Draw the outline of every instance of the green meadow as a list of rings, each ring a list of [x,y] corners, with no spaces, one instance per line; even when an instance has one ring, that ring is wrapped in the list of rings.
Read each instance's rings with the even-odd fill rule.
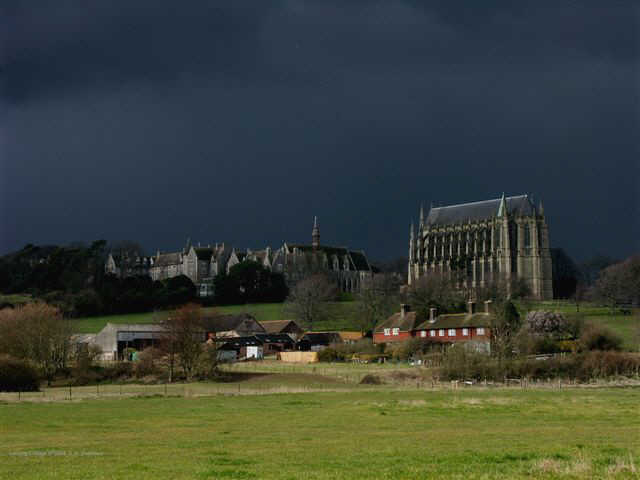
[[[0,478],[129,479],[405,479],[428,478],[485,479],[544,478],[637,478],[640,467],[640,389],[567,389],[563,390],[475,389],[420,391],[396,389],[353,390],[346,391],[252,395],[214,395],[205,397],[155,396],[46,402],[0,402]]]
[[[162,321],[168,314],[167,310],[155,312],[80,318],[72,320],[75,332],[80,333],[97,333],[109,322],[114,323],[150,323]],[[236,313],[246,312],[251,314],[259,321],[280,320],[292,317],[287,312],[283,303],[269,303],[267,304],[254,304],[223,306],[204,308],[205,312]],[[318,322],[313,328],[318,331],[339,330],[356,330],[355,321],[357,303],[352,301],[332,302],[329,307],[331,316],[328,320]]]

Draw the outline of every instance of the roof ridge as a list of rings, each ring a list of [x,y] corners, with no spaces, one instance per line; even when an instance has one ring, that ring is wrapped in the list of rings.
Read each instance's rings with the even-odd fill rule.
[[[492,202],[501,200],[501,198],[494,199],[490,199],[471,202],[461,203],[436,207],[432,207],[431,210],[437,210],[456,207],[474,205],[484,203]],[[527,194],[518,195],[506,197],[505,196],[505,200],[509,200],[527,197]]]

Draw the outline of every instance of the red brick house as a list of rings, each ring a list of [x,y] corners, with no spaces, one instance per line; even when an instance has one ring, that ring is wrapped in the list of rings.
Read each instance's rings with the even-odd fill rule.
[[[399,342],[412,338],[415,327],[420,323],[415,311],[410,311],[410,306],[402,303],[400,312],[394,314],[386,320],[377,325],[373,333],[373,343],[386,343]]]
[[[436,315],[436,308],[431,308],[429,318],[425,321],[420,320],[416,321],[416,312],[408,311],[408,306],[402,304],[400,312],[393,315],[388,319],[377,326],[374,332],[374,343],[386,343],[405,340],[414,337],[427,339],[438,342],[447,343],[473,341],[484,345],[481,350],[488,350],[490,338],[490,327],[492,318],[490,302],[485,302],[485,310],[481,312],[475,312],[475,302],[468,302],[468,311],[464,313]]]

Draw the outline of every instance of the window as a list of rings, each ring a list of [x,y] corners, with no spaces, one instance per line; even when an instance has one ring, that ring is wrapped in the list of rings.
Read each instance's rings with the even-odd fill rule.
[[[468,328],[463,328],[462,330],[462,334],[463,336],[467,336],[469,335],[469,331]]]
[[[400,335],[399,334],[399,328],[393,328],[393,331],[392,332],[394,336]]]
[[[477,335],[484,335],[485,333],[485,331],[483,327],[478,327],[476,330]]]
[[[430,335],[431,337],[435,337],[436,333],[436,331],[434,330],[430,330]]]
[[[443,337],[445,335],[445,331],[444,329],[440,329],[438,333],[440,337]]]
[[[420,332],[420,336],[422,337],[426,337],[426,332],[427,331],[423,330]]]
[[[449,329],[448,332],[448,336],[453,337],[457,336],[456,335],[456,330],[454,329]]]
[[[390,330],[389,328],[385,328],[384,330],[384,334],[385,336],[389,336],[390,334]]]

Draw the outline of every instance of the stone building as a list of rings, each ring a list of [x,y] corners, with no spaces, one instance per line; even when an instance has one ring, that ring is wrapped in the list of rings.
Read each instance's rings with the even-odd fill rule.
[[[219,244],[203,246],[194,246],[188,241],[184,249],[178,252],[164,253],[157,253],[149,270],[149,274],[154,281],[185,275],[196,285],[200,296],[209,296],[213,294],[212,281],[217,274],[224,271],[228,272],[234,258],[237,260],[234,250],[223,244]]]
[[[105,263],[105,272],[121,278],[136,276],[147,276],[150,274],[150,270],[154,262],[154,257],[148,257],[136,255],[130,255],[126,252],[119,253],[109,253],[109,254]]]
[[[313,227],[311,244],[289,244],[285,242],[279,249],[273,250],[269,247],[259,250],[240,251],[223,244],[200,246],[192,246],[189,240],[181,251],[164,253],[158,252],[154,257],[146,257],[140,260],[139,274],[148,275],[155,281],[185,275],[196,285],[200,296],[209,296],[213,294],[213,278],[221,272],[228,273],[233,266],[245,261],[254,261],[275,272],[283,273],[287,282],[290,287],[303,278],[314,273],[325,273],[334,280],[342,292],[358,292],[363,283],[372,277],[372,270],[364,252],[341,247],[321,245],[319,227],[316,219]],[[117,258],[109,255],[105,267],[106,272],[118,274],[123,271]]]
[[[284,274],[289,287],[311,274],[318,273],[326,274],[335,281],[341,292],[358,292],[364,284],[372,278],[372,269],[364,252],[352,250],[345,247],[326,246],[320,244],[320,232],[316,217],[312,231],[312,244],[304,244],[284,243],[282,247],[275,251],[270,261],[272,270]]]
[[[508,197],[463,204],[431,208],[426,218],[421,208],[417,235],[411,224],[409,244],[408,279],[409,286],[423,275],[433,272],[444,274],[462,273],[462,280],[467,287],[482,287],[499,278],[509,281],[513,278],[523,279],[529,287],[534,297],[541,299],[553,298],[552,285],[552,270],[549,246],[549,236],[542,201],[537,208],[527,195]]]

